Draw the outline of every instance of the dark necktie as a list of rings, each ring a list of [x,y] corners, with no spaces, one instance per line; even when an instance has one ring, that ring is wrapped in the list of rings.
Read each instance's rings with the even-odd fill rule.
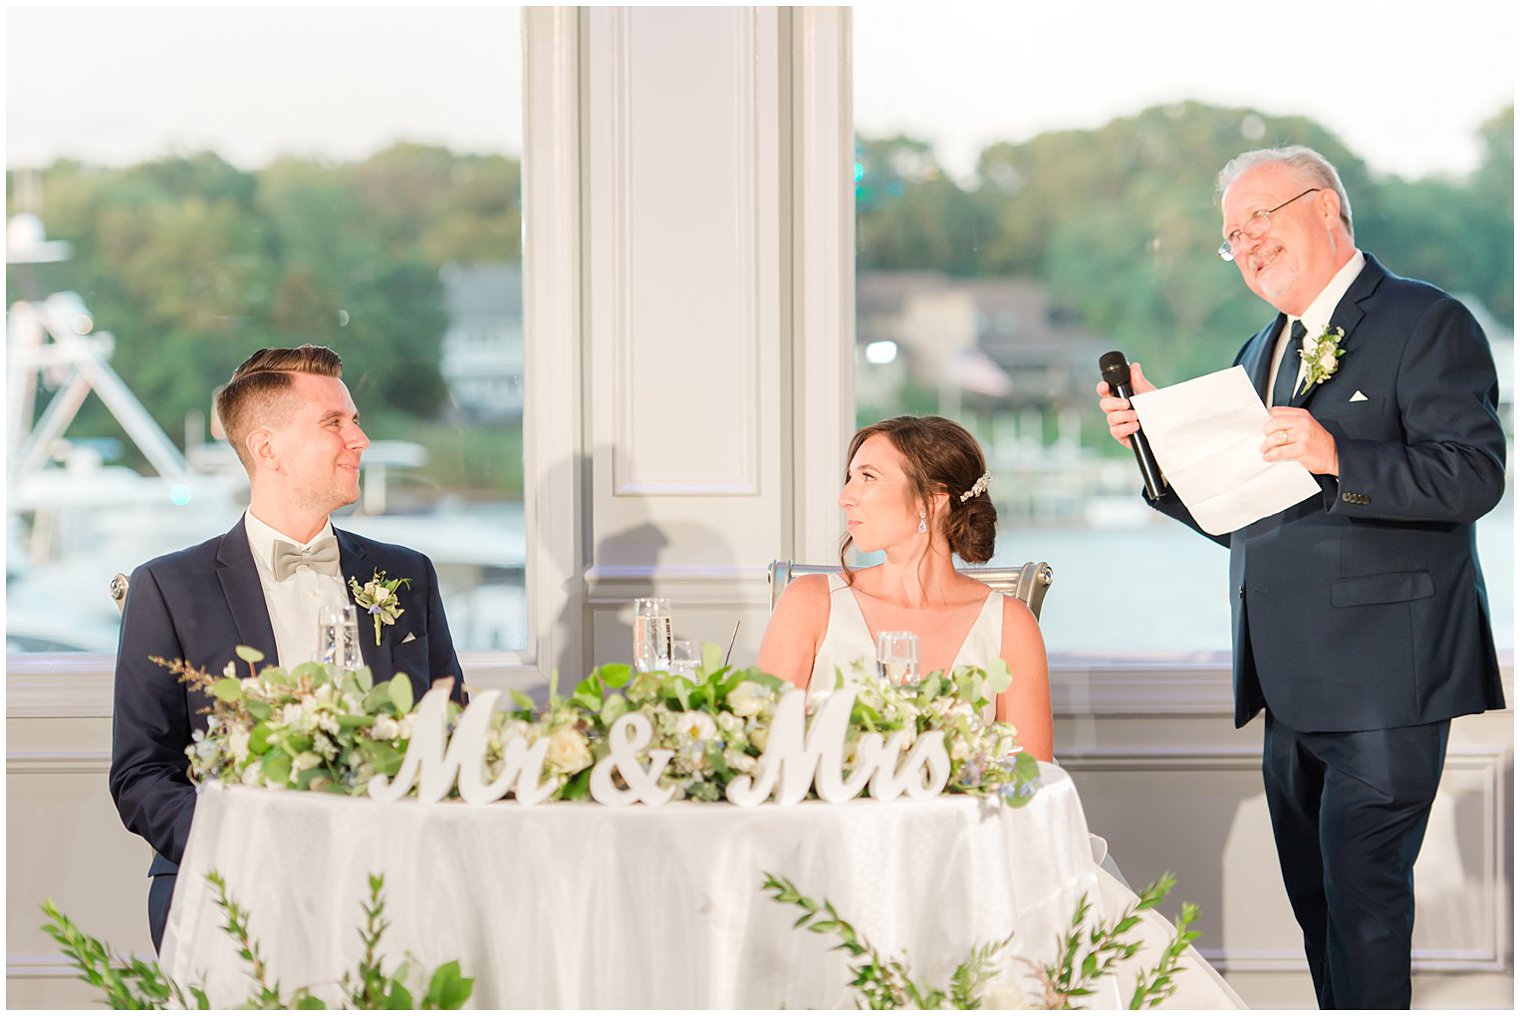
[[[1272,393],[1272,406],[1285,406],[1291,403],[1297,381],[1306,329],[1301,321],[1295,321],[1291,328],[1289,341],[1282,355]]]

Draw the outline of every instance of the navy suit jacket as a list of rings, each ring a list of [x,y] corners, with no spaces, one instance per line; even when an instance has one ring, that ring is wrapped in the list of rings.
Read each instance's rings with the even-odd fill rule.
[[[148,562],[132,573],[120,634],[115,673],[110,791],[126,828],[147,840],[156,853],[149,875],[176,873],[188,838],[195,800],[185,752],[195,730],[205,730],[210,698],[182,684],[149,657],[184,661],[218,675],[231,660],[244,673],[248,665],[235,656],[235,646],[246,645],[262,651],[270,664],[277,659],[276,643],[260,579],[242,519],[225,535]],[[463,679],[442,607],[435,570],[427,556],[407,548],[375,542],[335,528],[342,577],[367,581],[376,569],[412,582],[397,591],[404,611],[394,624],[383,628],[379,647],[361,610],[360,635],[363,657],[377,682],[407,673],[418,699],[427,692],[434,678],[454,677],[453,698],[463,702]]]
[[[1288,727],[1304,732],[1382,729],[1426,723],[1504,706],[1484,582],[1475,547],[1474,522],[1497,504],[1504,491],[1505,438],[1497,415],[1498,389],[1491,351],[1479,324],[1462,304],[1434,286],[1390,274],[1369,254],[1366,264],[1336,308],[1329,324],[1346,332],[1336,373],[1291,401],[1309,412],[1336,439],[1340,476],[1317,476],[1323,493],[1223,537],[1211,537],[1230,547],[1236,726],[1242,726],[1264,707]],[[1280,315],[1247,342],[1236,358],[1264,395],[1276,338],[1285,319]],[[1162,511],[1198,529],[1175,493],[1155,505]]]

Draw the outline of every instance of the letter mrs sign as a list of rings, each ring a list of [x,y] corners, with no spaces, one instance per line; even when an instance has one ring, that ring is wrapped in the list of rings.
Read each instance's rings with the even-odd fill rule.
[[[730,803],[747,808],[771,800],[784,805],[800,802],[812,788],[825,803],[843,803],[865,792],[886,802],[904,795],[918,800],[941,794],[949,777],[950,763],[942,731],[927,731],[904,753],[907,731],[862,734],[857,746],[855,767],[846,775],[843,762],[845,737],[856,693],[851,689],[834,691],[808,723],[806,693],[796,688],[786,693],[778,704],[756,775],[733,778],[725,792]],[[416,787],[420,801],[439,802],[457,785],[461,799],[471,805],[491,803],[510,795],[520,806],[540,803],[553,792],[554,783],[542,781],[548,738],[541,738],[531,746],[519,736],[504,745],[504,766],[494,781],[485,779],[486,735],[498,691],[482,691],[463,712],[451,738],[447,731],[447,689],[435,688],[422,697],[407,753],[395,778],[378,775],[367,786],[371,798],[395,802]],[[646,716],[628,712],[610,726],[607,755],[594,765],[589,787],[592,799],[609,806],[667,803],[675,792],[658,784],[672,753],[666,749],[649,750],[647,765],[638,758],[654,734]],[[621,777],[622,787],[613,778],[614,770]]]

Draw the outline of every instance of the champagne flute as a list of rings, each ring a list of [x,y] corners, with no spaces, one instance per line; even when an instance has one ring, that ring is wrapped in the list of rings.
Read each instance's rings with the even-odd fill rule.
[[[335,665],[339,671],[356,671],[363,665],[358,633],[357,608],[352,602],[340,605],[319,607],[318,628],[319,662]]]
[[[890,684],[897,685],[912,683],[918,679],[918,642],[916,634],[910,631],[883,631],[877,635],[877,661],[879,674]]]
[[[633,652],[635,667],[641,672],[669,669],[671,657],[672,629],[670,602],[667,598],[649,597],[635,599],[635,616],[633,632]]]
[[[686,639],[676,639],[671,642],[671,653],[669,667],[670,673],[683,677],[692,683],[696,682],[701,662],[701,653],[695,641]]]

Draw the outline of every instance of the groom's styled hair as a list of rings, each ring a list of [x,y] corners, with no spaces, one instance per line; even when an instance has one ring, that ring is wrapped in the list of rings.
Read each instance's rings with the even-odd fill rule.
[[[295,348],[266,348],[258,350],[235,369],[228,383],[216,393],[215,410],[227,439],[245,467],[252,473],[252,464],[246,456],[245,440],[249,432],[279,409],[279,403],[292,384],[291,375],[298,373],[341,378],[342,360],[336,352],[325,346],[306,344]]]

